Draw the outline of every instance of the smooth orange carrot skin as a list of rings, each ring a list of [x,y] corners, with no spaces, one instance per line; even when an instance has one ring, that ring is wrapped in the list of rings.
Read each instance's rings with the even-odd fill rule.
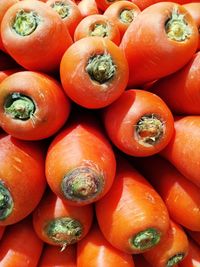
[[[1,226],[0,229],[0,240],[1,240],[3,235],[5,231],[5,227],[3,226]]]
[[[1,33],[3,44],[8,53],[16,60],[16,62],[26,69],[30,70],[46,72],[53,72],[58,71],[61,58],[65,51],[72,43],[72,39],[67,28],[63,23],[59,15],[50,7],[45,3],[34,0],[30,0],[28,1],[20,1],[10,7],[3,18],[1,25]],[[29,23],[30,20],[33,23]]]
[[[46,182],[44,170],[44,149],[41,143],[21,141],[5,134],[1,134],[0,139],[0,192],[1,197],[0,206],[0,226],[3,226],[16,223],[24,218],[32,212],[38,204],[44,192],[46,186]]]
[[[119,0],[111,0],[113,1],[107,0],[96,0],[97,5],[100,10],[104,11],[111,5],[112,5],[113,2],[121,1]]]
[[[198,246],[195,242],[190,239],[189,240],[189,249],[188,254],[185,259],[181,262],[180,261],[179,267],[199,267],[200,265],[200,246]]]
[[[95,14],[99,14],[100,13],[95,0],[83,0],[81,1],[77,4],[80,11],[83,17],[87,17],[87,16]]]
[[[111,5],[105,10],[104,15],[111,19],[118,27],[120,32],[121,38],[123,36],[130,24],[137,16],[140,12],[140,10],[138,6],[131,2],[127,1],[118,1],[116,2],[115,2]]]
[[[50,245],[45,245],[39,262],[38,265],[38,267],[77,267],[76,260],[76,245],[69,245],[65,250],[61,251],[61,250],[59,247]]]
[[[14,4],[18,2],[20,0],[1,0],[0,3],[0,28],[1,26],[1,22],[3,18],[4,15],[9,8],[10,7]],[[0,34],[0,50],[4,51],[5,53],[6,51],[2,42],[2,39]]]
[[[78,242],[77,247],[77,267],[86,267],[84,266],[91,267],[102,267],[100,266],[108,267],[112,266],[119,267],[134,267],[134,263],[131,255],[125,253],[115,248],[105,239],[98,226],[99,225],[93,225],[93,227],[90,231],[85,238]]]
[[[38,263],[40,256],[42,252],[43,244],[42,240],[38,238],[33,228],[31,218],[27,218],[11,226],[7,227],[4,235],[0,243],[0,267],[36,267]]]
[[[159,243],[169,228],[169,218],[167,209],[161,198],[158,194],[142,175],[141,175],[130,165],[123,159],[118,159],[118,167],[115,179],[113,185],[107,194],[100,200],[96,202],[96,214],[99,226],[106,239],[115,247],[127,253],[136,254],[146,251]]]
[[[90,204],[83,207],[74,207],[67,204],[50,191],[48,191],[43,197],[43,198],[33,213],[33,225],[35,230],[37,234],[45,243],[61,247],[63,249],[67,246],[75,243],[84,238],[89,231],[92,224],[93,216],[93,208]]]
[[[74,33],[74,40],[75,42],[83,38],[93,36],[101,37],[105,39],[109,39],[117,45],[119,45],[121,37],[120,36],[120,32],[117,24],[109,17],[99,14],[93,14],[95,15],[90,15],[81,20],[79,24],[78,24]]]
[[[1,82],[6,78],[12,74],[16,73],[17,72],[22,70],[19,68],[15,68],[17,69],[9,69],[4,71],[0,71],[0,82]]]
[[[175,221],[188,229],[195,231],[200,231],[200,215],[199,211],[200,203],[200,188],[190,181],[183,176],[175,167],[166,160],[158,156],[154,156],[152,157],[137,159],[136,163],[138,167],[141,172],[155,188],[160,195],[164,201],[168,209],[171,218]]]
[[[82,19],[83,17],[77,5],[71,0],[64,0],[60,1],[54,0],[48,0],[46,3],[56,11],[60,16],[64,24],[67,28],[73,40],[74,32],[78,24]]]
[[[200,187],[200,175],[199,177],[200,169],[200,152],[198,148],[200,145],[200,116],[180,116],[175,118],[175,122],[174,124],[175,128],[175,132],[169,143],[166,148],[163,149],[160,154],[168,160],[188,179],[195,184]]]
[[[122,39],[120,46],[123,50],[129,63],[129,70],[130,72],[128,86],[134,88],[155,80],[159,79],[176,71],[183,67],[191,58],[196,51],[197,50],[199,35],[197,27],[191,15],[182,6],[172,2],[160,2],[146,8],[129,26]],[[176,16],[178,16],[179,23],[183,25],[181,27],[182,36],[177,35],[176,26]]]
[[[117,100],[102,111],[103,122],[110,140],[122,151],[127,154],[138,157],[149,156],[157,153],[163,149],[169,142],[173,134],[174,128],[174,122],[172,114],[170,110],[161,98],[147,91],[135,89],[125,90]]]
[[[95,202],[104,196],[110,189],[115,176],[116,166],[116,162],[114,153],[110,144],[99,126],[95,121],[94,117],[88,117],[78,113],[79,119],[75,118],[70,124],[57,135],[49,147],[46,159],[46,176],[48,184],[54,193],[71,205],[80,206]]]
[[[48,75],[42,73],[29,71],[22,71],[11,75],[2,82],[0,86],[0,125],[6,132],[19,139],[26,140],[37,140],[46,138],[56,133],[64,124],[68,118],[71,108],[71,104],[69,99],[64,93],[62,87],[55,79]],[[28,104],[30,108],[27,107]]]
[[[143,254],[145,258],[152,266],[161,267],[170,267],[181,262],[186,256],[188,252],[188,246],[189,248],[188,240],[187,236],[183,229],[177,224],[171,220],[170,223],[170,227],[168,231],[162,241],[155,247],[148,251]]]
[[[174,114],[187,115],[200,115],[200,109],[199,104],[200,98],[199,94],[200,78],[200,52],[197,52],[185,66],[177,72],[174,73],[157,81],[153,85],[150,89],[150,91],[156,94],[162,98]]]
[[[196,24],[198,29],[200,29],[200,5],[199,1],[192,1],[192,2],[191,4],[189,0],[188,3],[183,5],[184,8],[190,13],[194,20]],[[198,50],[200,50],[200,33],[199,36],[199,41]]]
[[[113,102],[122,94],[126,87],[129,73],[127,61],[123,53],[118,46],[109,40],[101,37],[86,37],[76,42],[66,51],[61,60],[60,71],[61,81],[66,94],[75,102],[81,106],[91,109],[98,109],[107,106]]]

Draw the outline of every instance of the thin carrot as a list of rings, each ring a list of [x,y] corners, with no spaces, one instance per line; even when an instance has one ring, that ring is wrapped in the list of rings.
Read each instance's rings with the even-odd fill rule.
[[[103,108],[102,116],[107,133],[111,140],[119,149],[128,154],[134,156],[147,156],[155,154],[162,150],[169,142],[173,134],[174,128],[174,124],[173,117],[171,112],[163,100],[154,94],[150,92],[142,90],[131,89],[126,91],[113,103],[104,109]]]
[[[31,218],[29,217],[11,226],[7,227],[4,235],[0,243],[0,267],[36,267],[38,263],[41,253],[42,253],[43,243],[37,236],[33,228]]]
[[[38,267],[77,267],[76,260],[76,245],[74,244],[75,245],[70,245],[63,251],[61,251],[61,249],[59,247],[51,245],[45,245],[39,262],[38,265]]]
[[[104,237],[99,228],[97,224],[94,224],[92,228],[85,238],[78,242],[77,247],[77,267],[86,267],[84,266],[91,267],[102,267],[100,266],[107,267],[113,266],[118,267],[134,267],[134,263],[132,257],[132,256],[117,249],[112,246]]]
[[[165,203],[168,209],[171,218],[180,224],[188,229],[195,231],[200,231],[200,214],[199,210],[200,204],[200,188],[190,181],[183,176],[175,167],[166,160],[162,158],[157,156],[152,157],[137,159],[136,163],[138,167],[141,172],[150,182],[154,186],[156,190],[161,196]]]
[[[190,239],[189,240],[189,249],[188,254],[185,259],[181,262],[180,262],[179,266],[182,267],[199,267],[200,265],[200,248],[195,242]]]
[[[171,220],[170,221],[170,227],[168,231],[162,241],[155,247],[148,251],[143,254],[145,258],[152,266],[157,267],[171,267],[175,265],[180,263],[186,256],[187,255],[189,246],[187,236],[183,229],[177,224]]]
[[[162,240],[169,227],[169,220],[167,208],[161,198],[158,194],[142,175],[141,175],[123,159],[121,157],[118,161],[118,167],[115,179],[113,185],[107,194],[100,200],[96,202],[96,214],[99,226],[106,239],[116,248],[127,253],[134,254],[141,253],[153,248],[155,246]]]
[[[39,237],[45,242],[51,245],[54,245],[62,247],[62,251],[67,246],[75,243],[81,240],[89,231],[92,223],[93,215],[93,209],[91,205],[87,205],[83,207],[74,207],[67,204],[50,191],[49,191],[44,195],[42,200],[34,211],[33,214],[33,225],[36,232]]]
[[[96,201],[103,197],[110,189],[114,179],[116,167],[115,155],[109,142],[95,120],[92,116],[87,117],[82,114],[78,114],[79,118],[74,116],[73,121],[66,126],[55,138],[49,147],[46,158],[46,176],[48,184],[54,193],[71,205],[85,205]]]

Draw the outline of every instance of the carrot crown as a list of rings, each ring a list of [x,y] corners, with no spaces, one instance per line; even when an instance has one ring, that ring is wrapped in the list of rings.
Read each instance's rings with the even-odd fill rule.
[[[63,19],[69,16],[70,12],[70,6],[66,3],[59,1],[55,1],[51,6],[59,15],[62,19]]]
[[[120,14],[120,20],[124,23],[130,24],[133,20],[135,16],[134,11],[133,9],[123,9]]]
[[[182,261],[185,256],[185,254],[183,253],[179,253],[177,254],[172,257],[167,261],[167,265],[165,266],[170,267],[171,267],[177,264],[181,261]]]
[[[8,189],[7,189],[2,181],[0,181],[0,220],[3,220],[7,218],[11,213],[13,209],[13,205],[14,206],[12,197]]]

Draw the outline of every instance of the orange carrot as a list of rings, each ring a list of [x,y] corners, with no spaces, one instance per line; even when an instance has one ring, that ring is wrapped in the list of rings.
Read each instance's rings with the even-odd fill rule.
[[[90,15],[99,14],[99,10],[98,8],[95,0],[83,0],[78,3],[78,7],[83,17],[86,17]]]
[[[189,241],[189,249],[188,254],[185,259],[181,262],[180,261],[179,267],[199,267],[200,265],[200,248],[194,241],[190,240]]]

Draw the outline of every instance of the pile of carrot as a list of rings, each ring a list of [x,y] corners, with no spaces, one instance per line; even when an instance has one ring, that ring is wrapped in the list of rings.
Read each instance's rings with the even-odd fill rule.
[[[200,1],[176,0],[171,2],[155,0],[113,0],[0,0],[0,267],[200,267],[200,93]]]

